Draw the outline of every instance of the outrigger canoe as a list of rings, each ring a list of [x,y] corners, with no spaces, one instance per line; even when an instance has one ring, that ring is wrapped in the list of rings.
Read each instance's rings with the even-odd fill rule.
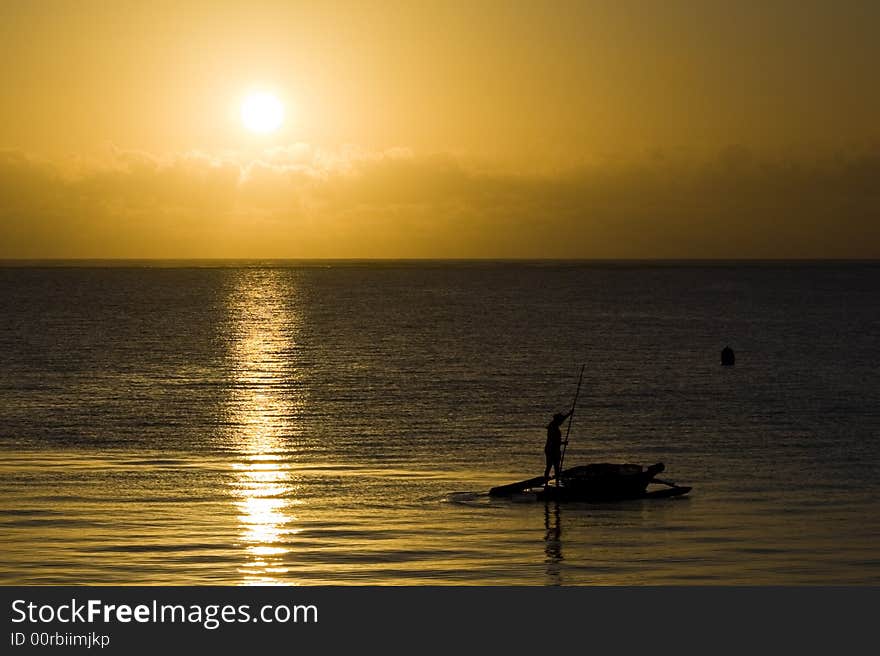
[[[635,464],[596,463],[563,470],[558,483],[542,476],[492,488],[489,492],[490,497],[512,497],[527,495],[549,500],[592,501],[596,502],[683,496],[691,491],[691,487],[678,485],[655,477],[665,469],[663,462],[646,467]],[[653,483],[660,484],[662,488],[649,490],[648,486]]]

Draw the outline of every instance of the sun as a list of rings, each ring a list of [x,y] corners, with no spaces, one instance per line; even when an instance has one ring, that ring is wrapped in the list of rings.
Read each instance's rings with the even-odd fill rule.
[[[270,93],[260,92],[255,92],[248,95],[241,104],[241,117],[244,125],[249,131],[261,134],[267,134],[277,131],[283,122],[284,114],[284,107],[278,98]]]

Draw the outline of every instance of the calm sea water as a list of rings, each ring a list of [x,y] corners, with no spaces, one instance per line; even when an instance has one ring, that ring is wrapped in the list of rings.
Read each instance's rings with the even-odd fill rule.
[[[385,263],[332,265],[0,267],[0,584],[683,584],[880,583],[880,265],[718,265]],[[544,428],[551,414],[571,404],[581,363],[586,371],[566,462],[666,462],[666,477],[695,487],[689,498],[604,504],[517,503],[487,499],[487,488],[542,472]],[[719,351],[727,342],[737,351],[736,367],[719,367]]]

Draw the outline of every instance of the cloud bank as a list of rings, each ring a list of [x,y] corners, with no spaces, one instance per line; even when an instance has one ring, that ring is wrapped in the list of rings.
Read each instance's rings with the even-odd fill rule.
[[[636,162],[599,164],[557,173],[521,174],[496,170],[448,155],[419,155],[403,149],[367,153],[354,148],[326,151],[300,143],[250,156],[239,153],[187,153],[164,157],[117,149],[98,162],[50,162],[15,152],[0,152],[0,258],[424,258],[879,258],[880,250],[880,147],[846,155],[767,159],[735,146],[702,161],[656,154]]]

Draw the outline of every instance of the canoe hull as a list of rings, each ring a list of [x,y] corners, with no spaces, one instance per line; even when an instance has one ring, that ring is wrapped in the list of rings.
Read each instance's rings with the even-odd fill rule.
[[[520,494],[531,496],[538,500],[559,501],[577,501],[595,503],[611,502],[642,499],[655,499],[676,497],[688,494],[692,488],[688,486],[678,486],[652,490],[646,490],[636,493],[614,493],[583,490],[561,486],[550,485],[543,487],[529,488]]]
[[[596,463],[588,465],[575,467],[563,471],[558,484],[542,477],[536,477],[515,483],[492,488],[489,493],[492,497],[511,497],[525,494],[542,499],[589,501],[597,502],[647,498],[659,498],[681,496],[691,491],[690,487],[677,485],[656,479],[655,476],[664,470],[664,465],[659,463],[646,467],[634,464]],[[648,491],[648,485],[653,482],[667,486],[662,489]]]

